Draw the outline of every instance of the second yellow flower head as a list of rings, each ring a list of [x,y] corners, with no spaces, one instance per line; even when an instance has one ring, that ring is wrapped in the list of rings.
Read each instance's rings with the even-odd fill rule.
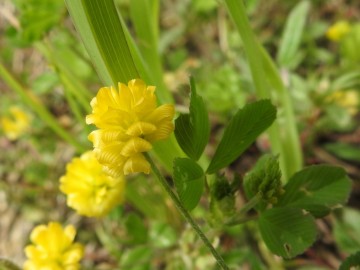
[[[11,140],[16,140],[21,136],[27,132],[30,127],[31,121],[31,120],[28,114],[20,108],[16,106],[12,106],[9,110],[10,114],[10,117],[8,117],[4,116],[0,118],[0,126],[3,130],[7,138]]]
[[[346,21],[338,21],[330,27],[329,28],[326,33],[327,38],[335,42],[337,42],[341,40],[345,35],[349,33],[351,29],[351,25]]]
[[[74,239],[76,234],[75,226],[69,225],[64,228],[58,222],[51,222],[47,225],[40,225],[33,229],[30,236],[32,244],[26,246],[25,251],[28,260],[24,264],[24,270],[39,270],[43,269],[60,270],[77,270],[81,268],[79,263],[84,254],[84,247],[78,243],[74,243]]]
[[[141,79],[135,79],[128,82],[128,86],[119,82],[118,89],[111,87],[104,87],[100,89],[97,95],[91,102],[92,110],[92,114],[88,115],[86,119],[87,124],[94,124],[98,129],[89,134],[89,138],[93,143],[96,157],[110,175],[116,177],[123,174],[126,175],[132,173],[139,172],[150,173],[150,165],[147,161],[142,153],[150,150],[153,142],[167,138],[174,129],[173,119],[175,112],[173,105],[168,104],[157,107],[155,92],[155,86],[147,86]]]
[[[111,211],[114,207],[123,202],[125,186],[125,180],[122,176],[114,178],[106,174],[103,170],[101,165],[94,156],[93,151],[88,151],[80,156],[79,158],[75,158],[67,165],[66,174],[60,178],[60,190],[67,195],[67,202],[68,206],[76,210],[80,215],[84,215],[90,217],[100,217],[105,215]]]

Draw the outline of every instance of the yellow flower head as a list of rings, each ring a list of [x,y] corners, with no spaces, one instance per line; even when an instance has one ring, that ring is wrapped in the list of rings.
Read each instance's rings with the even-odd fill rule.
[[[73,243],[76,233],[75,228],[71,225],[69,225],[64,228],[57,222],[51,222],[47,225],[40,225],[34,228],[30,235],[31,245],[26,246],[25,252],[28,259],[24,264],[24,270],[73,270],[80,269],[80,265],[79,262],[83,256],[83,246],[78,243]]]
[[[6,137],[11,140],[15,140],[17,139],[29,129],[30,125],[30,117],[22,110],[20,108],[16,106],[12,106],[9,110],[11,115],[11,117],[1,117],[1,125],[5,134]]]
[[[354,115],[358,112],[359,100],[360,102],[359,97],[360,99],[358,92],[357,92],[353,90],[348,90],[350,91],[337,91],[331,94],[331,95],[327,97],[327,101],[334,103],[346,109],[350,115]]]
[[[113,176],[126,175],[132,173],[139,172],[150,173],[150,165],[146,160],[142,153],[149,151],[152,147],[151,143],[168,137],[174,129],[174,125],[172,121],[175,113],[173,105],[168,104],[157,107],[154,86],[146,86],[142,80],[135,79],[128,82],[128,86],[119,82],[118,90],[112,87],[104,87],[100,89],[96,97],[90,102],[93,110],[91,114],[87,116],[86,121],[89,124],[95,124],[99,129],[92,132],[89,136],[89,140],[93,142],[95,154],[98,160],[104,167],[109,174]]]
[[[350,33],[351,28],[350,24],[346,21],[338,21],[329,28],[326,33],[327,38],[333,41],[337,42],[341,40],[349,31]]]
[[[60,178],[60,190],[67,195],[67,205],[77,211],[80,215],[84,215],[90,217],[97,217],[106,215],[113,207],[121,203],[124,198],[125,181],[122,176],[115,178],[108,175],[104,172],[101,163],[100,165],[92,151],[88,151],[79,158],[74,158],[67,166],[67,170],[66,174]]]

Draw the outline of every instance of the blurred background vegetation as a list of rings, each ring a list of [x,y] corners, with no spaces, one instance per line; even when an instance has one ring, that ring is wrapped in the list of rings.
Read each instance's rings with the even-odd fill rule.
[[[200,269],[215,268],[215,263],[189,227],[183,228],[182,220],[174,207],[151,177],[137,176],[128,181],[126,203],[116,209],[105,219],[99,220],[80,217],[67,207],[64,195],[59,193],[58,178],[64,174],[66,163],[74,156],[91,147],[86,137],[91,128],[85,125],[85,116],[90,110],[89,102],[102,85],[78,36],[62,0],[0,0],[0,174],[0,255],[21,264],[24,259],[23,248],[28,242],[28,235],[34,225],[52,220],[75,224],[78,229],[78,240],[86,245],[86,253],[83,263],[84,269]],[[215,244],[224,252],[226,261],[236,269],[336,269],[345,256],[360,250],[360,101],[360,2],[356,0],[312,0],[310,9],[305,13],[306,24],[299,34],[299,45],[289,58],[279,56],[283,34],[287,19],[299,1],[271,0],[247,0],[246,5],[251,24],[258,38],[276,61],[281,70],[281,76],[289,90],[295,106],[296,119],[306,165],[321,163],[343,166],[353,180],[353,190],[347,207],[316,222],[320,231],[319,239],[303,256],[284,262],[269,253],[259,239],[259,235],[253,223],[225,229]],[[164,72],[164,83],[175,99],[178,112],[186,111],[188,103],[188,77],[190,73],[196,78],[198,91],[209,108],[212,130],[211,140],[215,141],[223,125],[237,109],[255,98],[254,87],[241,40],[222,2],[214,0],[160,0],[158,48]],[[232,164],[231,169],[243,175],[269,147],[269,140],[263,135],[246,153],[241,159]],[[144,46],[136,37],[129,0],[117,0],[116,4],[139,47]],[[327,30],[336,23],[347,20],[348,28],[338,40],[330,37]],[[200,218],[216,218],[216,214],[208,211],[207,201],[193,211],[194,216]],[[8,83],[5,76],[10,76],[13,84]],[[206,153],[214,153],[210,145]],[[47,108],[45,113],[37,107]]]

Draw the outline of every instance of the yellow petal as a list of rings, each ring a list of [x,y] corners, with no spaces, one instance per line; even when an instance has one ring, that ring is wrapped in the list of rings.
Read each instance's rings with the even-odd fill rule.
[[[102,164],[104,165],[111,164],[119,164],[123,162],[124,157],[121,153],[125,144],[126,143],[118,142],[114,142],[103,147],[94,149],[94,152],[98,161]]]
[[[140,122],[140,121],[133,124],[127,129],[126,134],[132,136],[139,136],[153,133],[156,129],[156,126],[150,123],[144,122]]]
[[[155,109],[153,112],[144,118],[145,121],[152,123],[155,125],[159,122],[164,119],[168,119],[171,120],[174,118],[175,112],[174,106],[171,104],[164,104]]]
[[[73,244],[72,247],[65,252],[62,257],[62,261],[64,265],[70,265],[79,262],[83,256],[84,250],[83,246],[81,244],[75,243],[77,244]]]
[[[150,173],[150,165],[146,160],[142,154],[137,154],[139,155],[132,156],[127,160],[124,166],[124,175],[127,175],[132,173],[141,172],[148,174]]]
[[[143,152],[149,151],[152,147],[152,145],[147,141],[143,139],[138,137],[133,137],[135,138],[130,139],[123,147],[120,154],[123,156],[128,157],[132,156],[138,153]]]
[[[165,120],[157,126],[157,130],[153,133],[145,136],[144,138],[150,142],[154,142],[160,140],[162,140],[168,138],[171,133],[173,132],[175,127],[172,121],[167,121]]]

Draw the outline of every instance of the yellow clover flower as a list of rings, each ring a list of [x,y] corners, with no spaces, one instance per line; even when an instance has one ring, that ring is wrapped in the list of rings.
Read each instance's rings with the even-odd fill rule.
[[[73,243],[76,233],[75,228],[71,225],[69,225],[64,228],[58,222],[51,222],[47,225],[40,225],[34,228],[30,235],[30,239],[33,244],[25,247],[25,252],[28,259],[24,264],[24,270],[76,270],[81,268],[79,262],[83,256],[83,246],[78,243]]]
[[[8,139],[12,140],[16,140],[28,130],[30,126],[30,117],[22,110],[18,107],[16,106],[12,106],[8,109],[11,115],[10,117],[6,117],[6,116],[1,117],[1,125],[3,129],[5,135]]]
[[[351,29],[349,22],[345,21],[338,21],[329,28],[326,33],[327,38],[333,41],[337,42],[341,40]]]
[[[174,125],[172,121],[175,113],[173,105],[168,104],[157,107],[154,86],[147,86],[141,79],[135,79],[128,82],[128,86],[119,82],[117,91],[114,87],[104,87],[100,89],[97,95],[91,102],[92,110],[92,114],[88,115],[86,119],[87,124],[95,124],[99,129],[92,132],[89,136],[89,140],[93,142],[94,147],[94,151],[98,160],[109,174],[113,176],[126,175],[137,172],[150,173],[150,165],[147,161],[142,153],[150,150],[153,142],[167,138],[174,129]]]
[[[88,151],[79,158],[74,158],[67,166],[67,170],[66,174],[60,178],[60,190],[67,195],[67,205],[77,211],[80,215],[84,215],[90,217],[97,217],[106,215],[113,207],[123,202],[124,198],[125,181],[122,176],[115,178],[108,175],[104,172],[101,163],[100,165],[92,151]]]
[[[347,91],[336,91],[327,97],[327,102],[332,102],[340,106],[341,107],[345,108],[350,115],[355,115],[358,111],[359,104],[360,100],[359,93],[354,90],[349,90]]]

